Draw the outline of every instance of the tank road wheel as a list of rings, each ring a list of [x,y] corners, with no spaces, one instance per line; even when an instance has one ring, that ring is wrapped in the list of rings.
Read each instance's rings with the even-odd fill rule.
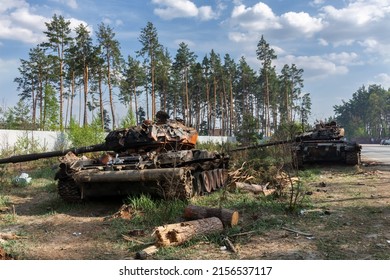
[[[205,192],[209,193],[212,192],[212,180],[210,180],[210,177],[207,171],[205,171],[201,173],[202,175],[202,179],[203,183],[204,191]]]
[[[221,169],[215,169],[212,171],[214,178],[215,184],[215,188],[217,189],[221,187],[222,184],[221,183],[220,170]]]
[[[82,201],[81,194],[80,190],[76,184],[73,180],[64,180],[66,181],[59,180],[58,183],[58,193],[59,195],[64,201],[69,202],[78,203]]]
[[[357,152],[346,152],[346,156],[345,158],[346,164],[351,165],[359,165],[360,163],[360,154]]]

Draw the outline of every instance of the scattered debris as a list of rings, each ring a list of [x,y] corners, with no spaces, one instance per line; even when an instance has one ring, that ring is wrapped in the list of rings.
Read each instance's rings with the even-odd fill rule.
[[[148,258],[150,256],[154,254],[158,251],[159,247],[155,245],[152,245],[142,250],[137,252],[135,258],[138,259],[144,260]]]
[[[0,260],[14,260],[14,258],[12,257],[4,251],[4,249],[0,247]]]
[[[13,178],[12,181],[13,185],[17,187],[22,187],[26,186],[30,184],[32,179],[29,175],[29,174],[26,173],[22,173],[18,176]]]
[[[244,166],[246,163],[245,161],[240,168],[228,173],[229,178],[230,178],[233,183],[238,182],[246,182],[251,180],[255,178],[254,177],[248,174],[248,173],[244,167]]]
[[[125,204],[121,206],[119,210],[112,215],[104,218],[104,220],[108,220],[112,219],[119,218],[127,220],[130,220],[133,216],[133,210],[130,205],[127,205]]]
[[[320,182],[318,185],[318,187],[319,187],[323,188],[327,186],[328,185],[324,182]]]
[[[228,237],[225,237],[223,241],[224,241],[224,243],[229,250],[234,253],[237,253],[237,251],[234,245],[229,239]]]

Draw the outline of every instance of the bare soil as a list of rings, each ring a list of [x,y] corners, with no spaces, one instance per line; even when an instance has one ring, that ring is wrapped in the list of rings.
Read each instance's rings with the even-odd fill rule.
[[[243,232],[230,238],[237,252],[233,253],[222,246],[213,242],[200,240],[175,248],[175,259],[291,259],[295,260],[306,259],[390,259],[390,166],[365,163],[361,168],[337,166],[321,166],[321,176],[309,184],[307,194],[311,206],[303,209],[297,215],[287,214],[260,213],[250,216],[240,212],[240,224],[261,223],[270,225],[260,232],[252,231]],[[116,212],[122,206],[122,201],[92,201],[84,204],[58,207],[60,199],[55,192],[30,192],[26,189],[17,193],[3,194],[9,196],[12,207],[0,209],[0,233],[12,233],[18,237],[14,240],[0,240],[0,259],[12,258],[16,259],[71,260],[109,259],[114,260],[135,258],[135,252],[129,249],[130,245],[106,218]],[[151,258],[164,258],[160,254]]]

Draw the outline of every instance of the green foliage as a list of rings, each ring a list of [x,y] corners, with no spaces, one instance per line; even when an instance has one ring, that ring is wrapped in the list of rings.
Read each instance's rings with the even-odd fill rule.
[[[7,129],[31,129],[32,125],[30,121],[30,106],[24,100],[20,99],[14,107],[6,109],[7,110],[2,110],[4,114],[2,123],[3,121],[2,127],[6,128]]]
[[[390,98],[390,91],[385,89],[379,85],[369,85],[367,89],[364,85],[355,92],[350,100],[346,102],[344,100],[342,105],[335,105],[334,108],[336,121],[345,128],[346,138],[359,138],[363,137],[384,138],[390,135],[388,116],[388,112],[390,108],[389,102]]]
[[[100,119],[95,119],[92,124],[84,127],[80,126],[76,123],[74,119],[71,119],[69,129],[67,132],[68,137],[71,142],[73,146],[79,147],[102,143],[104,140],[105,135],[100,123]]]
[[[242,123],[240,129],[236,132],[236,136],[237,140],[238,141],[244,145],[247,145],[254,144],[258,143],[261,138],[261,136],[258,131],[259,124],[259,120],[251,115],[247,113],[244,113]]]
[[[128,112],[124,119],[122,119],[120,125],[122,126],[120,127],[126,128],[131,127],[136,125],[136,121],[135,116],[131,108],[129,108]]]
[[[43,129],[46,130],[57,130],[59,127],[59,118],[58,114],[59,110],[58,100],[56,96],[56,92],[55,91],[51,85],[46,85],[44,91],[44,116],[42,124],[43,124]]]
[[[158,226],[162,224],[175,222],[174,221],[182,215],[183,211],[186,206],[186,202],[179,200],[170,201],[162,200],[153,200],[150,196],[144,195],[139,196],[129,197],[126,203],[128,205],[136,212],[136,216],[132,219],[131,223],[140,223],[146,226]]]
[[[0,207],[5,207],[10,205],[10,200],[8,196],[0,195]]]

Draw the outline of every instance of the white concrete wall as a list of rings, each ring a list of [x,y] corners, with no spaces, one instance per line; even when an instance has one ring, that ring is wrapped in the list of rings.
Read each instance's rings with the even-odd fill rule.
[[[236,138],[235,137],[221,136],[198,136],[198,142],[201,143],[213,142],[214,143],[221,143],[219,144],[230,142],[236,142]]]
[[[52,131],[35,131],[13,130],[4,130],[0,129],[0,150],[12,148],[19,140],[28,137],[29,140],[35,141],[39,144],[41,148],[47,151],[51,151],[55,148],[56,144],[61,138],[61,133]]]

